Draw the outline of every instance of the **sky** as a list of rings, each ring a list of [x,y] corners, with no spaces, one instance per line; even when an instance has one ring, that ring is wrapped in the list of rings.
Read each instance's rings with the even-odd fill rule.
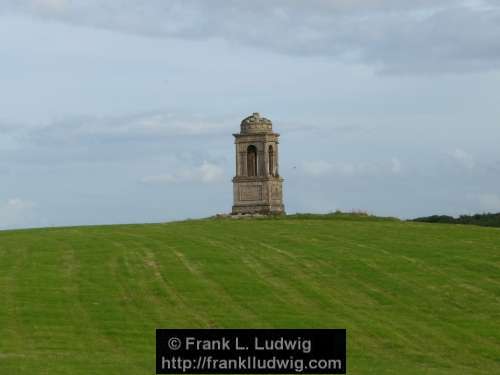
[[[274,130],[280,134],[280,173],[284,178],[284,201],[287,212],[363,211],[377,215],[410,218],[435,214],[453,215],[500,211],[500,3],[496,0],[272,0],[147,0],[0,0],[0,229],[55,226],[156,222],[195,218],[230,212],[232,203],[232,178],[235,170],[233,137],[242,119],[255,111],[272,120]]]

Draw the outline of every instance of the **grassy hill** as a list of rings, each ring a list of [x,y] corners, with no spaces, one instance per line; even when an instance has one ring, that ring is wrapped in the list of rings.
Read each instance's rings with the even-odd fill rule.
[[[229,219],[189,221],[166,224],[60,228],[0,232],[0,374],[153,374],[155,362],[155,327],[219,327],[348,328],[348,374],[500,374],[500,229],[469,226],[402,222],[369,218],[300,216],[295,218],[236,220]]]

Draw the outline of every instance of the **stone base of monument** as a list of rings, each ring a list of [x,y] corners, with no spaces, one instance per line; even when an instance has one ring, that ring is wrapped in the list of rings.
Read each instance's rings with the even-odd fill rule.
[[[253,204],[251,205],[234,205],[232,208],[232,215],[261,215],[259,216],[267,215],[265,216],[272,215],[281,215],[285,214],[284,205],[257,205]]]
[[[269,214],[255,213],[221,213],[217,214],[211,218],[220,219],[243,219],[260,218],[264,218],[272,216],[286,216],[285,211],[282,211],[278,212]]]

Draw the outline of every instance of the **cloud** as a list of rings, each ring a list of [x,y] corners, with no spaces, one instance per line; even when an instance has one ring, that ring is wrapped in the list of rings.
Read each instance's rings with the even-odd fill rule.
[[[32,225],[34,221],[34,212],[36,205],[32,201],[25,200],[18,198],[13,198],[4,202],[0,202],[0,228],[5,229],[15,227],[24,227]]]
[[[306,161],[302,163],[302,170],[304,174],[315,177],[327,176],[329,175],[348,176],[361,175],[369,173],[375,169],[374,165],[366,163],[335,162],[330,162],[322,160],[317,160],[315,161]]]
[[[61,12],[65,10],[69,4],[70,3],[66,0],[34,0],[33,5],[34,9],[36,9],[40,11],[55,12]]]
[[[32,127],[30,133],[31,140],[49,142],[60,141],[64,143],[87,138],[112,139],[130,139],[187,136],[204,136],[230,132],[231,124],[225,119],[210,119],[202,116],[190,115],[182,115],[160,112],[143,113],[120,116],[110,116],[106,117],[86,116],[67,118],[36,127]]]
[[[397,174],[401,173],[402,166],[400,160],[397,158],[392,158],[391,161],[392,165],[391,169],[394,174]]]
[[[162,38],[208,39],[213,38],[223,39],[230,43],[249,46],[289,55],[334,57],[342,60],[366,63],[385,73],[426,73],[463,72],[498,69],[500,65],[500,48],[498,42],[500,31],[500,5],[494,1],[430,0],[405,1],[395,0],[276,0],[272,2],[261,0],[210,0],[148,0],[98,0],[76,1],[52,0],[10,0],[3,5],[3,11],[13,11],[26,13],[42,18],[80,25]]]
[[[129,114],[118,116],[78,116],[68,117],[42,124],[20,124],[10,125],[0,122],[0,161],[0,167],[4,163],[30,165],[58,165],[72,163],[136,162],[148,158],[175,155],[184,160],[187,153],[197,157],[195,161],[212,160],[222,154],[217,146],[221,142],[231,147],[231,133],[238,128],[239,120],[230,116],[221,117],[184,114],[155,111],[156,112]],[[208,143],[212,147],[202,147]]]
[[[458,164],[467,169],[472,169],[474,168],[476,164],[474,159],[473,156],[461,149],[455,149],[454,151],[450,153],[450,155]]]
[[[314,177],[331,176],[339,176],[343,177],[356,176],[373,176],[390,173],[397,174],[401,173],[401,162],[396,158],[392,158],[390,163],[384,162],[347,162],[339,161],[333,162],[322,160],[304,161],[301,166],[301,171],[306,175]]]
[[[304,173],[308,175],[315,176],[320,176],[325,175],[330,173],[333,168],[333,166],[328,162],[321,160],[317,160],[319,161],[307,161],[303,162],[302,167]]]
[[[488,194],[479,194],[478,197],[479,203],[481,208],[486,211],[491,211],[500,212],[500,196],[496,194],[492,194],[490,193]]]
[[[196,167],[184,167],[180,168],[173,173],[169,173],[156,175],[147,176],[141,179],[141,182],[148,184],[167,184],[190,183],[216,183],[224,180],[224,172],[223,168],[216,164],[210,163],[204,160],[202,164]]]

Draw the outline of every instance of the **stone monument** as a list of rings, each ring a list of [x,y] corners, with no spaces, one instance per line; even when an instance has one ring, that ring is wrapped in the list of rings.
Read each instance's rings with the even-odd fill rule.
[[[234,134],[236,149],[236,175],[233,179],[233,187],[234,203],[232,209],[232,214],[285,214],[282,195],[282,188],[283,178],[280,177],[278,169],[278,143],[279,134],[273,133],[272,123],[269,119],[262,117],[257,112],[241,121],[240,133]]]

